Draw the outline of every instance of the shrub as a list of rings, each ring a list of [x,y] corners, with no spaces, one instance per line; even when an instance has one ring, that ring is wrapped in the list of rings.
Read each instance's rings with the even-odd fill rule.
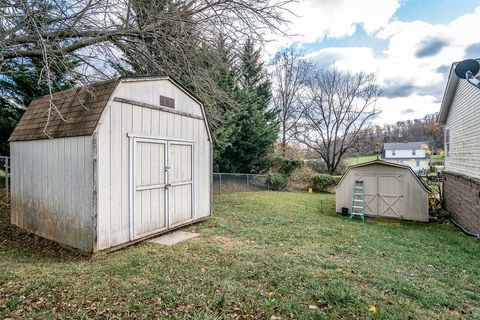
[[[288,177],[294,170],[302,167],[303,165],[303,160],[297,159],[291,159],[283,157],[278,157],[273,160],[273,171],[285,174]]]
[[[313,179],[313,189],[316,191],[323,192],[327,192],[329,191],[338,184],[341,178],[341,176],[336,176],[325,174],[320,174],[313,176],[312,181]]]
[[[268,183],[271,190],[279,191],[284,190],[286,189],[288,178],[285,174],[276,172],[278,173],[270,173],[268,177]]]
[[[312,179],[317,173],[310,168],[306,166],[295,170],[291,174],[288,180],[287,186],[287,190],[292,191],[306,191],[309,187],[313,187],[313,183]]]
[[[318,160],[320,161],[310,161],[306,163],[306,166],[319,173],[327,174],[328,172],[325,162],[322,160]],[[343,160],[342,160],[338,166],[335,172],[336,175],[341,175],[345,172],[349,165],[347,161]]]
[[[320,161],[312,161],[306,162],[306,166],[315,171],[319,173],[326,173],[327,171],[326,165],[324,161],[322,160]]]
[[[349,165],[347,161],[343,160],[342,160],[338,166],[335,172],[335,175],[343,175],[344,173],[347,169]]]

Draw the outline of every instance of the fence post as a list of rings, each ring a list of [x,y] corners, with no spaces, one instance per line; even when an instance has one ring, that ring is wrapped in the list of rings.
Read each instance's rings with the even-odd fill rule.
[[[219,173],[219,192],[221,195],[222,191],[222,175],[223,174]]]
[[[247,185],[247,190],[250,190],[249,185],[249,175],[248,174],[246,175],[247,179],[246,177]]]

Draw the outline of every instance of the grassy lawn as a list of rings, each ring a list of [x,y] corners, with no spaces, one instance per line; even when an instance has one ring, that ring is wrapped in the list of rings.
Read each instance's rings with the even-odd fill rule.
[[[345,160],[348,165],[352,165],[359,164],[375,160],[377,159],[377,155],[370,155],[368,156],[353,157],[349,158],[345,159]]]
[[[366,222],[351,221],[333,212],[334,195],[266,192],[223,195],[215,197],[215,216],[205,222],[189,228],[201,234],[199,238],[171,247],[144,243],[90,260],[69,253],[56,245],[6,226],[4,207],[0,235],[0,317],[49,318],[134,318],[229,319],[338,319],[439,319],[480,318],[480,241],[465,236],[449,225],[370,220]],[[368,311],[373,304],[377,312]]]

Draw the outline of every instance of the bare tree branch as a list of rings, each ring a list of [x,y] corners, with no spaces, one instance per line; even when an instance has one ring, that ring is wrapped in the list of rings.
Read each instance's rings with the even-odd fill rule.
[[[114,73],[110,65],[114,62],[121,64],[125,50],[133,54],[138,54],[140,58],[158,66],[157,70],[176,70],[175,74],[195,74],[202,73],[196,66],[207,63],[205,55],[195,55],[204,47],[213,47],[220,33],[235,43],[248,37],[262,42],[265,32],[282,32],[281,25],[286,22],[284,15],[289,13],[285,6],[292,0],[154,0],[150,1],[138,0],[118,0],[113,3],[108,0],[20,0],[0,0],[0,75],[4,71],[3,66],[6,61],[24,58],[41,58],[44,63],[44,80],[50,83],[49,73],[53,63],[73,57],[89,65],[81,80],[78,71],[74,69],[66,70],[81,83],[88,83],[90,79],[101,75]],[[205,86],[205,80],[198,77],[190,82],[192,86]],[[49,112],[56,111],[52,105]],[[92,49],[96,51],[97,55],[91,54]]]
[[[344,72],[334,67],[326,68],[315,66],[307,81],[307,102],[301,118],[295,127],[295,137],[302,143],[318,153],[325,163],[329,172],[333,174],[337,169],[344,155],[352,148],[363,132],[370,127],[374,118],[379,114],[379,110],[374,107],[380,95],[381,91],[375,82],[374,74]]]
[[[302,102],[302,95],[305,90],[306,81],[309,70],[312,65],[311,61],[302,59],[300,53],[292,49],[281,53],[275,58],[273,76],[273,101],[281,126],[281,143],[282,155],[285,156],[287,143],[292,136],[292,130],[302,116],[304,110]]]

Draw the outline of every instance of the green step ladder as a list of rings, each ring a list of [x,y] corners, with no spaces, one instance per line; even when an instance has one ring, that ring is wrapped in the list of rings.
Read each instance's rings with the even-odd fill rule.
[[[356,215],[360,216],[363,222],[365,218],[364,213],[365,208],[364,193],[364,181],[362,180],[355,180],[352,195],[352,206],[350,215],[349,219],[351,220]]]

